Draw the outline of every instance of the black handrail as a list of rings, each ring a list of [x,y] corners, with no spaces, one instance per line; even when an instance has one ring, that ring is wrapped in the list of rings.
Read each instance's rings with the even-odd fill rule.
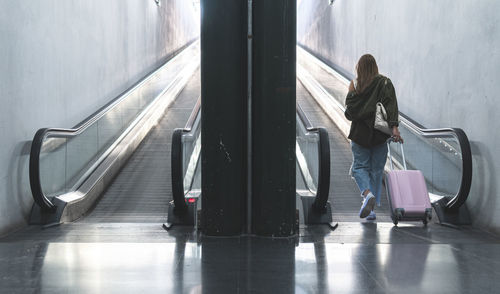
[[[329,194],[330,180],[330,153],[329,138],[328,133],[326,129],[322,127],[314,127],[310,121],[307,117],[300,105],[297,102],[296,106],[296,110],[299,118],[305,127],[307,131],[311,132],[315,132],[319,134],[318,155],[319,168],[318,175],[318,186],[317,191],[313,205],[313,208],[320,213],[325,212]]]
[[[175,129],[172,136],[171,167],[171,171],[172,189],[174,205],[174,213],[178,215],[184,214],[187,210],[187,204],[185,203],[183,165],[183,150],[182,137],[184,133],[190,133],[196,120],[201,111],[201,97],[199,97],[184,128],[179,128]]]
[[[459,189],[456,195],[449,198],[444,207],[449,210],[456,211],[465,203],[470,192],[472,177],[472,157],[470,143],[468,137],[462,129],[458,128],[425,129],[420,125],[404,114],[400,112],[400,117],[402,118],[402,122],[408,127],[422,136],[428,138],[438,137],[453,134],[458,140],[461,151],[462,159],[462,178]]]
[[[182,136],[184,132],[184,129],[178,128],[174,130],[172,137],[171,156],[171,173],[172,189],[174,205],[174,213],[178,215],[182,214],[187,211],[187,206],[184,199],[183,167]]]
[[[45,195],[42,190],[39,170],[40,164],[39,160],[42,146],[46,134],[50,132],[50,129],[45,128],[37,131],[32,142],[30,154],[29,171],[30,185],[35,203],[40,206],[43,211],[51,212],[55,211],[56,207]]]

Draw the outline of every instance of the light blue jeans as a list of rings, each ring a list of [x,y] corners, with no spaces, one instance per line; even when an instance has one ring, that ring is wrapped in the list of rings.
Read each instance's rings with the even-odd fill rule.
[[[377,205],[380,206],[380,201],[382,185],[383,172],[387,157],[387,144],[384,143],[371,148],[366,148],[351,141],[351,146],[353,157],[353,161],[351,169],[352,176],[354,179],[359,189],[361,194],[366,190],[369,189],[375,197]]]

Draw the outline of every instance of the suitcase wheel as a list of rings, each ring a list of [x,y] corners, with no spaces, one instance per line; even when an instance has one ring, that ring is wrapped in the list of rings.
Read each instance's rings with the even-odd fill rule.
[[[397,226],[398,224],[398,218],[394,216],[391,216],[392,220],[394,225]]]
[[[425,214],[423,221],[424,226],[427,226],[428,222],[428,221],[432,219],[432,210],[430,209],[426,209]]]

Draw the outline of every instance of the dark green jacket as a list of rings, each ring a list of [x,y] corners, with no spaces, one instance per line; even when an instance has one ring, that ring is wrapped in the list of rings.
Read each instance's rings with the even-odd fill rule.
[[[348,120],[352,121],[350,131],[348,138],[361,146],[369,148],[384,143],[390,136],[374,129],[376,104],[381,101],[386,110],[388,123],[391,128],[398,125],[398,109],[395,91],[391,80],[382,75],[377,75],[370,84],[365,88],[363,92],[351,91],[347,94],[345,115]]]

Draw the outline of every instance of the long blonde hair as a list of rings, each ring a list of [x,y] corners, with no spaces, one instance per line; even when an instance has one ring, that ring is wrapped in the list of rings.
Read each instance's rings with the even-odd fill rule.
[[[359,60],[356,66],[357,76],[357,92],[363,92],[366,87],[372,82],[373,78],[379,74],[377,64],[374,57],[369,54],[364,54]]]

